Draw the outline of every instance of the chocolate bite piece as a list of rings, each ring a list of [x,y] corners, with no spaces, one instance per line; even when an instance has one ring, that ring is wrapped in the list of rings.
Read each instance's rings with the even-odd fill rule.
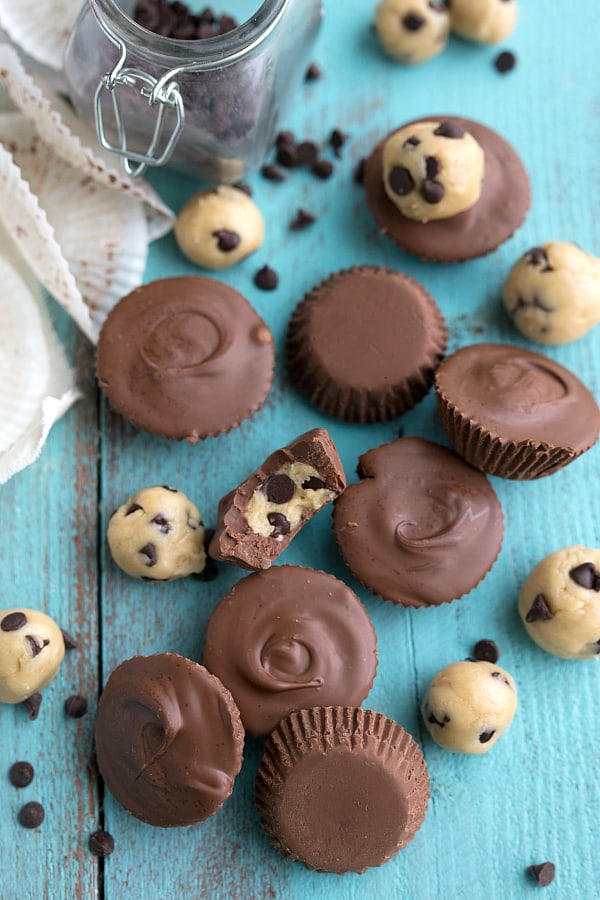
[[[383,176],[383,159],[385,142],[400,129],[392,132],[378,144],[365,162],[364,177],[367,204],[382,233],[408,252],[426,260],[436,260],[442,262],[461,261],[487,254],[511,236],[523,221],[530,204],[530,189],[527,174],[517,153],[500,135],[478,122],[461,117],[434,115],[413,122],[436,121],[448,123],[471,134],[484,151],[484,171],[480,197],[472,207],[451,217],[424,222],[407,218],[398,209],[386,193]]]
[[[183,276],[154,281],[131,292],[112,309],[102,328],[97,349],[96,368],[99,383],[111,405],[126,419],[136,426],[152,433],[192,443],[231,430],[263,404],[272,382],[274,361],[274,344],[270,330],[242,295],[224,283],[200,276]]]
[[[447,331],[444,320],[433,298],[415,281],[402,273],[374,266],[363,266],[337,272],[311,290],[294,310],[289,324],[286,347],[288,369],[291,380],[322,412],[345,421],[361,423],[383,422],[400,415],[419,402],[432,385],[434,373],[446,349]]]
[[[267,571],[252,574],[238,582],[216,607],[209,620],[204,645],[203,662],[230,690],[239,708],[244,726],[252,735],[267,735],[283,717],[295,710],[316,704],[335,705],[341,702],[359,705],[363,701],[372,685],[376,669],[376,636],[365,608],[351,589],[331,575],[299,566],[276,566]]]
[[[261,821],[272,843],[290,859],[301,861],[310,869],[341,874],[348,872],[363,873],[367,868],[382,865],[409,843],[424,820],[429,798],[429,782],[425,760],[416,742],[394,721],[370,710],[348,707],[331,707],[301,710],[284,719],[267,739],[256,782],[255,798]]]
[[[600,410],[593,395],[574,374],[558,363],[538,353],[511,345],[482,343],[464,347],[445,359],[435,376],[436,397],[443,425],[454,448],[472,466],[486,473],[518,480],[530,480],[551,474],[574,460],[596,442],[600,428]]]
[[[146,657],[138,656],[121,663],[111,674],[100,698],[95,731],[97,761],[100,772],[111,793],[134,816],[154,826],[167,827],[190,825],[200,822],[217,812],[231,793],[235,778],[241,767],[244,733],[237,708],[229,692],[216,677],[195,662],[173,653],[164,653]]]
[[[209,546],[209,554],[213,559],[230,562],[247,569],[268,569],[307,521],[342,492],[346,484],[343,466],[334,443],[325,429],[317,428],[301,435],[288,445],[272,453],[264,462],[261,467],[237,488],[222,498],[218,508],[218,525]]]
[[[333,529],[340,552],[355,578],[379,596],[394,603],[416,607],[436,605],[457,599],[477,585],[495,562],[501,546],[503,534],[503,517],[500,503],[485,476],[468,466],[451,450],[420,438],[403,438],[369,451],[359,458],[358,470],[362,482],[348,486],[334,506]]]

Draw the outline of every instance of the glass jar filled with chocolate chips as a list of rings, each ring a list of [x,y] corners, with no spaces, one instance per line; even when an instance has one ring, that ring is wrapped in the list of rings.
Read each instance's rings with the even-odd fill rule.
[[[236,182],[247,172],[259,168],[279,126],[291,92],[305,73],[322,16],[322,0],[265,0],[257,10],[258,0],[228,0],[224,11],[174,0],[88,0],[74,27],[66,49],[65,68],[71,101],[82,118],[95,126],[101,145],[119,156],[126,173],[140,175],[150,166],[171,165],[212,182]]]

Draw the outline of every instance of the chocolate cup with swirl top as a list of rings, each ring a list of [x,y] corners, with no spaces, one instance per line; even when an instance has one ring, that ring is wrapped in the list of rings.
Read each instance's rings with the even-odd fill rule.
[[[109,402],[121,416],[138,427],[155,434],[192,443],[231,430],[262,406],[272,383],[274,363],[274,343],[271,331],[242,295],[226,284],[201,276],[183,276],[155,281],[138,288],[120,300],[107,317],[100,334],[96,357],[96,370],[98,381]]]
[[[457,599],[475,587],[490,569],[498,556],[503,538],[503,514],[497,496],[485,476],[468,465],[451,450],[421,438],[411,437],[385,444],[360,456],[357,470],[362,482],[348,486],[334,504],[333,525],[334,535],[343,558],[357,580],[384,599],[410,608],[437,605]]]
[[[485,473],[517,480],[531,480],[552,474],[575,459],[596,442],[600,429],[600,410],[593,395],[574,374],[556,362],[536,352],[511,345],[485,343],[463,347],[446,359],[437,372],[435,384],[437,402],[443,425],[455,450],[474,467]]]
[[[372,686],[377,664],[375,632],[363,604],[350,588],[329,574],[297,566],[278,566],[250,575],[238,582],[212,613],[207,626],[203,657],[204,664],[221,679],[231,692],[239,708],[244,725],[248,732],[258,736],[267,735],[283,717],[300,708],[316,705],[360,704]]]
[[[172,652],[144,657],[140,656],[124,661],[111,674],[101,696],[96,720],[95,735],[98,767],[111,793],[132,815],[153,826],[164,827],[187,826],[203,821],[217,812],[232,792],[235,778],[241,768],[244,734],[238,710],[229,692],[217,678],[197,663]]]

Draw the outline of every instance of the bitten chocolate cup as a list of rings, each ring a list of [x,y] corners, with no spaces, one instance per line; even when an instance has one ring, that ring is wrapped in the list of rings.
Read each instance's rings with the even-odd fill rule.
[[[262,824],[272,844],[290,859],[303,862],[309,869],[340,874],[348,872],[363,873],[366,869],[384,864],[412,840],[423,822],[429,800],[429,779],[423,754],[411,736],[392,720],[370,710],[342,706],[300,710],[282,721],[268,738],[256,780],[255,799]]]
[[[365,423],[384,422],[399,416],[416,405],[430,389],[436,369],[446,349],[447,328],[435,301],[417,282],[402,273],[374,266],[362,266],[336,272],[309,292],[294,310],[289,324],[286,348],[289,375],[294,384],[324,413],[348,422]]]
[[[510,345],[484,343],[463,347],[445,360],[436,373],[435,384],[437,402],[443,426],[454,449],[473,467],[485,473],[516,480],[531,480],[552,474],[571,462],[595,444],[600,430],[600,410],[593,395],[573,373],[553,360],[533,351]]]

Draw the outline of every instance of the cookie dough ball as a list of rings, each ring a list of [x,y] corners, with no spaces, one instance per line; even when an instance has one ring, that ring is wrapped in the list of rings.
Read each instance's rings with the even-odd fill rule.
[[[65,645],[63,635],[58,625],[47,615],[42,612],[25,608],[12,608],[0,611],[0,702],[14,704],[22,702],[47,686],[56,676],[65,653]]]
[[[194,574],[200,574],[206,566],[205,532],[199,511],[183,492],[169,486],[153,486],[141,490],[131,497],[113,514],[108,525],[107,538],[112,556],[117,565],[128,574],[146,581],[168,581]]]
[[[517,707],[517,691],[512,677],[497,665],[486,661],[467,660],[448,665],[436,675],[429,685],[422,702],[422,714],[430,734],[439,745],[451,751],[469,754],[482,754],[487,752],[510,726]]]
[[[550,345],[564,344],[578,339],[588,332],[600,319],[600,259],[582,250],[572,242],[552,241],[529,249],[512,268],[503,286],[502,297],[505,308],[522,334],[534,341]]]
[[[541,648],[554,655],[569,659],[600,659],[600,550],[574,545],[553,552],[537,564],[523,584],[520,592],[518,604],[520,614],[528,634]]]
[[[388,55],[405,64],[419,64],[439,54],[447,44],[449,33],[449,14],[444,4],[435,0],[383,0],[376,9],[375,26],[380,43]]]
[[[427,121],[410,124],[396,132],[385,142],[383,153],[383,175],[385,191],[390,199],[405,217],[422,222],[449,218],[472,207],[480,197],[484,170],[484,152],[478,143],[462,124],[455,121]]]
[[[495,44],[505,39],[514,29],[517,19],[517,0],[452,0],[449,5],[451,30],[468,40],[484,44]]]
[[[265,227],[263,217],[252,199],[239,189],[224,184],[215,188],[201,191],[188,200],[177,216],[174,227],[175,237],[181,251],[196,265],[215,270],[223,269],[234,265],[258,249],[263,241]]]

